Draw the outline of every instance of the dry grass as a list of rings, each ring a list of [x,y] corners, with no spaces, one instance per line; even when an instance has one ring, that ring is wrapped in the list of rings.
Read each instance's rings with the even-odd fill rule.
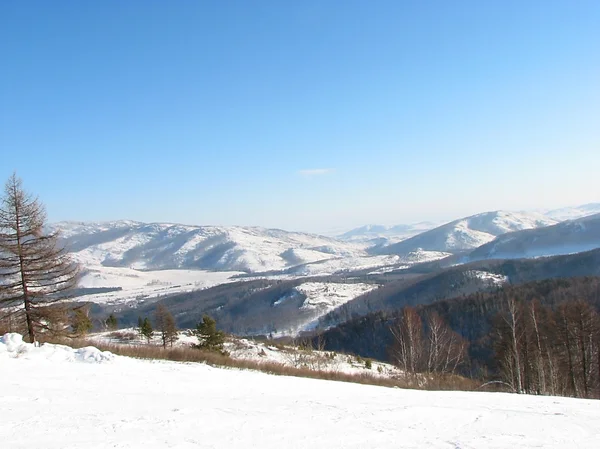
[[[236,359],[216,353],[203,351],[189,347],[162,348],[161,346],[149,345],[137,345],[104,343],[82,339],[71,340],[61,342],[73,347],[94,346],[101,350],[124,356],[142,359],[165,360],[180,362],[205,363],[212,366],[236,369],[253,370],[275,375],[301,377],[355,383],[367,385],[402,388],[414,388],[432,390],[474,390],[478,386],[474,381],[458,376],[435,375],[428,378],[386,378],[368,373],[352,374],[340,372],[314,369],[307,367],[296,367],[268,361]]]

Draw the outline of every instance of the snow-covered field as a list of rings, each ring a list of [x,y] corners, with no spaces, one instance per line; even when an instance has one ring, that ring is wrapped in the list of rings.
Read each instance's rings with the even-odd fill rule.
[[[256,372],[214,368],[205,365],[131,359],[111,356],[91,348],[75,351],[65,347],[49,345],[38,348],[23,344],[13,334],[0,338],[0,361],[3,393],[0,397],[0,439],[2,448],[19,449],[117,448],[121,449],[196,448],[374,448],[579,448],[597,448],[600,440],[600,401],[490,393],[438,392],[413,391],[309,379],[274,376]]]
[[[121,287],[123,290],[82,296],[82,300],[104,304],[123,304],[131,302],[140,302],[157,297],[207,288],[221,284],[236,281],[235,276],[241,272],[214,272],[198,270],[165,270],[143,271],[127,268],[95,266],[88,266],[79,283],[80,287],[88,288],[111,287]]]

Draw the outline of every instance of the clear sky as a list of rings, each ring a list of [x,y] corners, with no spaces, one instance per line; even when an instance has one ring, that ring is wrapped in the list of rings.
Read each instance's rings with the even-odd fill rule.
[[[494,209],[549,208],[600,201],[600,0],[434,1],[368,0],[238,1],[55,1],[0,1],[0,177],[5,180],[15,169],[29,190],[41,196],[52,221],[126,219],[204,224],[257,225],[295,230],[324,231],[373,223],[395,223],[448,219]]]

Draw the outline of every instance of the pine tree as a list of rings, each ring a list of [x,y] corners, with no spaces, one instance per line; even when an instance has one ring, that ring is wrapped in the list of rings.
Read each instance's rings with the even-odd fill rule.
[[[140,315],[138,318],[137,326],[137,330],[141,338],[142,337],[143,337],[142,329],[144,321],[142,317]]]
[[[72,325],[73,333],[77,336],[81,336],[85,335],[91,331],[93,327],[92,321],[89,317],[89,309],[86,307],[79,307],[74,310],[74,314],[72,320]]]
[[[5,184],[4,196],[0,201],[0,318],[16,319],[27,332],[31,342],[36,341],[37,332],[64,332],[69,326],[64,320],[66,307],[57,304],[66,297],[66,292],[77,284],[78,267],[58,244],[58,236],[57,232],[47,233],[45,209],[41,202],[24,191],[21,180],[14,173]]]
[[[152,338],[153,334],[153,328],[148,318],[144,318],[140,330],[141,334],[146,338],[148,343],[150,343],[150,339]]]
[[[108,329],[112,331],[116,330],[118,327],[118,321],[114,314],[110,314],[108,318],[106,319],[105,323]]]
[[[219,352],[225,355],[224,346],[225,336],[224,332],[217,330],[216,325],[216,321],[208,315],[203,315],[203,322],[199,323],[193,333],[198,339],[198,344],[192,346],[196,348],[209,351]]]

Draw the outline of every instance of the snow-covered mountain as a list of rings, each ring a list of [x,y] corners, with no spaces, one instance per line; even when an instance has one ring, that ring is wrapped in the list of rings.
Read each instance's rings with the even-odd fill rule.
[[[557,209],[552,210],[544,212],[546,216],[559,221],[571,220],[581,218],[587,216],[598,214],[600,213],[600,203],[592,203],[574,207],[569,207]]]
[[[64,222],[54,225],[59,229],[67,247],[77,259],[87,266],[94,265],[154,270],[159,269],[197,269],[227,271],[260,272],[284,269],[295,266],[328,259],[367,256],[365,245],[343,242],[323,236],[254,227],[194,226],[164,223],[149,224],[130,221],[118,221],[102,223],[82,223]]]
[[[395,243],[414,236],[431,229],[438,225],[432,222],[421,222],[413,224],[403,224],[391,226],[379,225],[367,225],[353,229],[338,236],[339,240],[354,242],[371,242],[376,244],[389,243]]]
[[[473,249],[492,241],[498,236],[509,232],[527,229],[533,229],[553,225],[558,222],[539,213],[533,213],[498,211],[493,211],[475,215],[457,220],[451,222],[420,234],[395,244],[390,245],[381,249],[379,253],[388,254],[404,254],[421,249],[428,251],[457,252]]]
[[[575,220],[565,221],[552,226],[536,229],[532,229],[509,233],[499,236],[494,240],[474,250],[468,257],[472,260],[495,258],[505,259],[510,258],[525,258],[576,253],[600,248],[600,213]]]

